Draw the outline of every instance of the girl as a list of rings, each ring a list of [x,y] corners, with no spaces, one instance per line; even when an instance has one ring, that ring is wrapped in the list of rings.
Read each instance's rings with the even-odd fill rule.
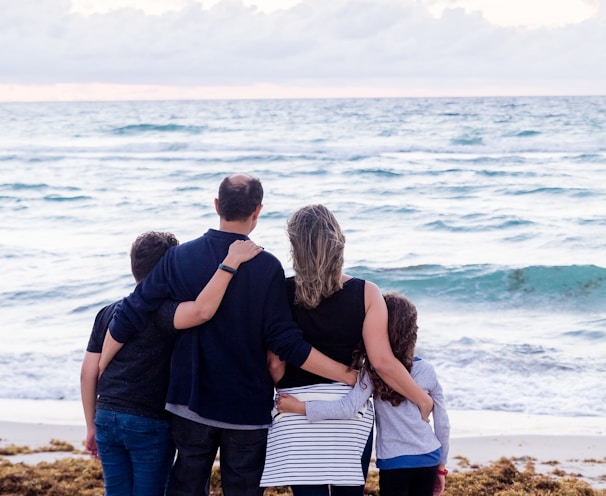
[[[384,294],[388,310],[388,325],[389,339],[394,353],[409,371],[416,382],[429,393],[434,402],[433,417],[434,428],[421,418],[418,408],[386,384],[378,375],[365,356],[364,348],[353,367],[361,369],[358,383],[351,393],[340,400],[332,401],[311,401],[301,402],[291,395],[280,395],[277,404],[277,412],[305,414],[310,423],[327,419],[352,418],[373,392],[377,423],[376,464],[380,471],[379,482],[381,496],[440,496],[444,490],[447,471],[445,467],[448,455],[450,427],[442,390],[433,367],[427,362],[413,355],[417,337],[417,312],[415,306],[405,297],[396,293]]]

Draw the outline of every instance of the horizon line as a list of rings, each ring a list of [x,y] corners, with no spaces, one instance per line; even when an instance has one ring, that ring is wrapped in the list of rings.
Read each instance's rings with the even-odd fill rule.
[[[265,83],[246,86],[182,86],[143,84],[72,83],[42,84],[0,84],[0,103],[105,102],[138,101],[203,101],[224,100],[228,101],[247,100],[302,100],[347,99],[446,98],[576,97],[593,97],[606,96],[605,92],[594,87],[578,88],[572,90],[536,85],[513,85],[509,87],[487,84],[480,88],[462,90],[458,89],[440,90],[420,86],[404,88],[390,87],[325,87],[283,86]]]

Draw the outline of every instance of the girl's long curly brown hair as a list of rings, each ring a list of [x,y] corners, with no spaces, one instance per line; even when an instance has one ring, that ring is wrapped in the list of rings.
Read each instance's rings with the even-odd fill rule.
[[[394,355],[403,363],[406,369],[411,372],[417,338],[417,311],[415,305],[405,296],[392,292],[383,295],[388,309],[388,332],[390,344]],[[374,390],[374,397],[387,401],[395,407],[407,399],[387,385],[378,375],[367,358],[365,349],[362,342],[359,350],[355,354],[353,368],[359,368],[362,374],[368,374],[372,382]]]

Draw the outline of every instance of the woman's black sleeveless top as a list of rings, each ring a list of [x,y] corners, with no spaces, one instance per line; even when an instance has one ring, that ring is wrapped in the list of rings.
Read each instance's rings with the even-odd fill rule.
[[[362,330],[365,317],[364,290],[365,280],[353,278],[345,282],[342,289],[324,300],[315,309],[306,309],[299,305],[294,305],[294,294],[295,290],[294,277],[286,279],[289,301],[294,319],[302,330],[306,341],[318,350],[333,359],[349,366],[352,361],[352,355],[362,340]],[[287,363],[286,373],[277,386],[281,388],[303,386],[313,384],[334,382],[328,379],[312,374]]]

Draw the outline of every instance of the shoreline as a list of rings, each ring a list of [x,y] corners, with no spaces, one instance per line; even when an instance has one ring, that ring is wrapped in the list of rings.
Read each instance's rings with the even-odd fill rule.
[[[606,417],[560,417],[507,412],[450,410],[451,442],[448,468],[451,472],[465,471],[478,466],[488,466],[502,457],[513,458],[521,471],[529,461],[534,464],[536,472],[548,475],[556,470],[565,472],[586,481],[595,489],[606,489]],[[11,445],[39,448],[49,445],[51,440],[65,441],[73,445],[76,450],[82,450],[86,431],[80,401],[0,399],[0,447]],[[69,452],[43,452],[39,453],[5,456],[12,463],[36,464],[42,461],[51,462],[59,458],[83,456]]]

